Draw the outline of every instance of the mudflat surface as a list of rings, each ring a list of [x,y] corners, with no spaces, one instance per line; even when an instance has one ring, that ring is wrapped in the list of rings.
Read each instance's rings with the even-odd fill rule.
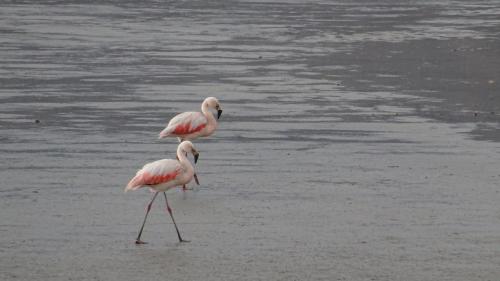
[[[0,280],[163,280],[497,280],[500,275],[500,174],[499,163],[500,4],[496,1],[374,1],[293,1],[1,1],[0,10]],[[138,247],[133,243],[151,194],[146,190],[123,194],[124,185],[144,163],[163,158],[174,158],[176,140],[157,141],[157,134],[175,113],[197,110],[205,96],[217,96],[225,109],[215,136],[194,142],[201,153],[197,170],[202,184],[187,192],[175,190],[168,193],[181,233],[192,242],[179,244],[162,201],[156,201],[143,237],[149,244]]]

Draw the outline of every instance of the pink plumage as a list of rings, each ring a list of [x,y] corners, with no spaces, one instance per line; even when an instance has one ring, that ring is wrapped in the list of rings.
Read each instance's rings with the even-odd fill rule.
[[[142,169],[138,171],[134,178],[132,178],[126,187],[125,191],[138,189],[144,186],[149,186],[161,184],[165,184],[174,180],[181,172],[182,168],[178,162],[178,161],[167,159],[163,159],[145,165]]]
[[[153,202],[159,193],[162,192],[167,206],[167,210],[170,215],[173,222],[180,242],[187,242],[181,236],[173,216],[172,210],[168,203],[167,196],[165,192],[171,188],[184,185],[190,182],[194,176],[194,168],[190,161],[187,158],[187,153],[192,153],[196,163],[199,154],[190,141],[182,141],[177,148],[177,160],[171,159],[165,159],[154,161],[143,166],[129,182],[124,191],[132,190],[136,190],[142,187],[147,186],[155,191],[153,197],[148,205],[144,219],[135,243],[138,244],[145,244],[140,238],[146,222],[147,217],[151,209]]]
[[[212,109],[217,110],[217,118],[219,118],[222,112],[222,109],[217,99],[213,97],[209,97],[204,100],[201,107],[201,112],[185,112],[177,115],[171,119],[165,129],[160,132],[159,137],[160,139],[170,137],[176,137],[182,140],[192,140],[199,137],[205,137],[213,134],[217,127],[217,121],[210,110]]]
[[[185,112],[176,116],[169,122],[167,126],[160,134],[160,138],[165,138],[169,136],[181,137],[193,134],[198,133],[207,126],[208,122],[207,118],[203,114],[199,112]]]
[[[185,141],[178,145],[177,154],[178,160],[172,159],[165,159],[154,161],[143,166],[129,182],[124,191],[136,190],[142,187],[147,186],[156,191],[165,191],[171,188],[184,185],[190,182],[194,176],[194,168],[186,156],[186,153],[191,152],[196,154],[195,159],[197,159],[197,154],[192,143],[189,141]]]

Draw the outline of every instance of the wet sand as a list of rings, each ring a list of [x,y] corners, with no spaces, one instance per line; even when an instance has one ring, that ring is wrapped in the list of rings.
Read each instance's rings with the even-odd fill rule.
[[[0,4],[0,211],[0,280],[439,280],[497,280],[500,275],[499,136],[498,132],[500,66],[500,4],[493,1],[374,2],[298,1],[258,1],[169,1],[105,1],[90,5],[81,1],[5,1]],[[124,185],[145,162],[174,156],[176,142],[155,139],[170,117],[179,112],[198,109],[204,96],[217,96],[225,109],[215,136],[195,142],[201,153],[197,170],[202,184],[187,192],[175,190],[168,193],[180,230],[189,243],[180,244],[161,200],[154,207],[143,237],[150,243],[139,247],[133,244],[151,193],[146,190],[123,194]]]

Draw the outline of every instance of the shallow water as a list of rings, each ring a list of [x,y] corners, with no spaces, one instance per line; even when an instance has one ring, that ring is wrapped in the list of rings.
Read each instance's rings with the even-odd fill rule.
[[[494,1],[377,2],[300,1],[255,1],[100,1],[91,5],[86,1],[5,1],[0,4],[0,151],[0,280],[368,280],[494,280],[499,274],[500,241],[498,129],[500,62],[500,5]],[[157,141],[157,135],[174,113],[197,110],[205,96],[217,96],[225,109],[215,136],[195,142],[201,154],[197,167],[201,185],[188,192],[172,191],[169,196],[181,232],[192,243],[178,245],[174,230],[159,200],[143,235],[151,243],[137,248],[133,243],[149,196],[147,190],[123,195],[123,187],[141,165],[163,157],[173,158],[176,141]]]

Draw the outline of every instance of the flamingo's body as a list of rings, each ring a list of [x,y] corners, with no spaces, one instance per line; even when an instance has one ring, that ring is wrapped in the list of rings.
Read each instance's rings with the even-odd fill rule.
[[[210,110],[214,109],[218,111],[218,119],[223,111],[217,99],[213,97],[208,97],[203,101],[201,108],[201,112],[185,112],[177,115],[171,119],[165,129],[160,132],[159,137],[160,139],[168,137],[177,137],[180,141],[185,140],[192,140],[201,137],[211,136],[217,127],[217,121]]]
[[[140,239],[148,214],[151,208],[152,204],[159,192],[163,192],[167,206],[167,209],[174,223],[180,242],[186,241],[181,238],[181,237],[172,214],[171,208],[169,207],[165,191],[175,187],[184,185],[190,182],[194,176],[194,168],[190,161],[187,159],[186,155],[189,151],[194,154],[196,163],[199,154],[194,148],[193,144],[189,141],[184,141],[179,144],[177,151],[178,160],[168,159],[163,159],[146,164],[143,168],[139,170],[126,186],[125,191],[136,190],[142,187],[147,186],[151,188],[155,193],[151,201],[148,205],[146,214],[136,242],[138,244],[144,243]]]
[[[214,97],[208,97],[203,102],[201,106],[201,112],[186,112],[178,114],[171,119],[165,129],[160,132],[159,139],[170,137],[177,137],[181,143],[184,140],[192,140],[197,138],[210,136],[217,129],[217,122],[211,111],[211,109],[217,110],[217,119],[219,119],[222,113],[222,108],[218,100]],[[199,184],[198,178],[196,174],[194,174],[195,182]],[[186,190],[186,186],[183,184],[183,190]]]
[[[136,175],[128,184],[125,190],[127,191],[132,190],[136,190],[142,187],[147,186],[156,191],[164,192],[171,188],[188,183],[193,177],[194,173],[194,169],[191,164],[187,161],[190,164],[184,164],[180,161],[187,159],[184,155],[184,159],[179,158],[179,161],[171,159],[165,159],[159,160],[146,164],[142,169],[138,171]]]

